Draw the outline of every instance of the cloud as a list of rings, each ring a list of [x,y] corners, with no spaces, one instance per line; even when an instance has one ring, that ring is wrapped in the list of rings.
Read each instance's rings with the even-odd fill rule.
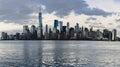
[[[103,10],[96,8],[89,8],[89,5],[85,2],[87,1],[81,0],[39,0],[39,2],[42,2],[40,3],[46,6],[46,11],[50,13],[55,12],[56,12],[56,15],[58,15],[62,17],[68,15],[69,15],[70,12],[73,11],[78,14],[93,15],[102,16],[106,16],[112,13],[106,12]]]
[[[90,17],[86,20],[90,21],[88,20],[97,20],[97,18],[91,17]]]
[[[108,23],[108,25],[113,25],[113,23]]]
[[[1,22],[0,25],[0,32],[4,32],[2,31],[6,32],[11,31],[11,30],[15,32],[14,33],[18,32],[22,29],[22,25],[14,23],[7,23]]]
[[[117,19],[114,21],[119,22],[120,22],[120,19]]]
[[[108,12],[116,12],[114,13],[119,12],[120,12],[120,8],[119,10],[120,6],[120,0],[93,0],[95,1],[88,0],[84,0],[87,2],[87,5],[88,3],[91,8],[98,8]]]
[[[90,15],[102,16],[106,16],[112,13],[106,12],[103,10],[96,8],[89,8],[89,5],[83,0],[0,0],[0,21],[8,23],[9,22],[19,23],[23,24],[27,24],[30,20],[31,18],[32,20],[34,16],[32,16],[29,14],[38,13],[39,7],[37,6],[42,5],[46,6],[45,7],[45,11],[49,13],[51,13],[55,12],[55,15],[62,17],[67,16],[72,12],[70,11],[74,11],[77,14],[83,14],[88,15],[92,16]]]
[[[113,0],[116,2],[120,2],[120,0]]]
[[[117,28],[120,28],[120,25],[118,25]]]
[[[26,0],[6,0],[8,1],[4,0],[0,0],[0,21],[12,22],[19,23],[26,23],[24,21],[29,19],[32,17],[29,15],[33,13],[37,11],[36,10],[35,4],[32,3],[32,1]]]

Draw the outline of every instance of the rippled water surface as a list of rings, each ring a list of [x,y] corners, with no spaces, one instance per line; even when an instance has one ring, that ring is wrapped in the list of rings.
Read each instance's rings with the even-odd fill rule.
[[[109,42],[85,41],[1,41],[0,44],[0,67],[120,67],[120,43],[118,42]]]

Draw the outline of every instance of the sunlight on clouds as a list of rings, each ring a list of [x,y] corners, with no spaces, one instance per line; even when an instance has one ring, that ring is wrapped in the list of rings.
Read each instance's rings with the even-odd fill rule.
[[[1,32],[5,32],[15,30],[22,30],[22,25],[21,25],[14,23],[8,23],[0,22],[0,30]]]

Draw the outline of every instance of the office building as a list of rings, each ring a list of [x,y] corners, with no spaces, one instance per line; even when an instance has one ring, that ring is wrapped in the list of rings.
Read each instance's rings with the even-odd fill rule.
[[[113,41],[116,40],[117,36],[117,31],[118,30],[114,29],[112,31],[112,39]]]
[[[43,39],[43,31],[42,27],[38,26],[37,31],[37,39]]]
[[[48,25],[46,23],[45,29],[45,33],[44,37],[45,39],[49,39],[48,27]]]
[[[66,36],[68,40],[70,38],[69,33],[70,33],[69,29],[70,25],[69,27],[69,22],[67,22],[66,31]]]
[[[70,39],[74,39],[74,28],[70,28]]]
[[[88,28],[85,28],[84,34],[84,38],[87,39],[88,39],[88,36],[89,32]]]
[[[59,21],[58,20],[54,20],[54,28],[57,28]]]
[[[20,33],[16,33],[15,37],[13,38],[16,40],[20,40]]]
[[[39,21],[39,26],[37,28],[37,39],[43,39],[43,30],[42,17],[42,12],[39,12],[39,17],[38,15]]]
[[[102,32],[99,30],[98,31],[97,29],[96,34],[98,40],[102,40],[103,36]]]
[[[60,20],[58,24],[59,28],[58,26],[59,30],[59,33],[63,32],[62,31],[63,22],[61,21]]]
[[[44,26],[42,24],[42,14],[43,13],[39,12],[39,17],[38,15],[39,21],[39,27],[40,27]]]
[[[8,38],[8,36],[6,32],[2,32],[1,35],[1,39],[3,40],[7,40]]]
[[[30,33],[31,31],[31,39],[37,39],[37,31],[35,25],[32,25],[31,28]]]
[[[24,26],[23,27],[23,32],[24,38],[23,39],[29,40],[31,38],[31,34],[28,26],[26,25]]]

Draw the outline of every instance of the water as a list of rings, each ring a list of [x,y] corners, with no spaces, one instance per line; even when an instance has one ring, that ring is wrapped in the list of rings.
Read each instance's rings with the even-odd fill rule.
[[[118,42],[109,42],[85,41],[1,41],[0,44],[0,67],[120,67],[120,43]]]

